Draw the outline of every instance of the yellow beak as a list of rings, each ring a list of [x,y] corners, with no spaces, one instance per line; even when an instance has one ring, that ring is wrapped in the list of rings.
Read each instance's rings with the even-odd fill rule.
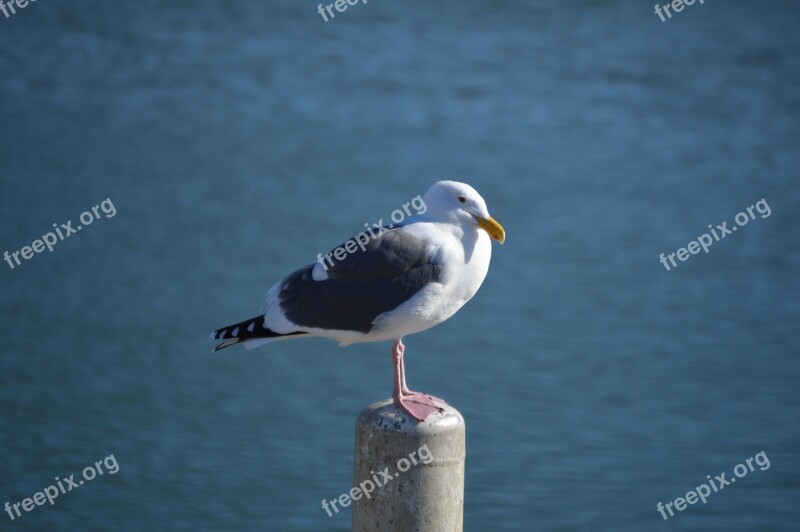
[[[490,216],[488,219],[476,216],[475,217],[478,225],[486,231],[492,239],[496,240],[501,244],[503,244],[505,240],[505,230],[497,221]]]

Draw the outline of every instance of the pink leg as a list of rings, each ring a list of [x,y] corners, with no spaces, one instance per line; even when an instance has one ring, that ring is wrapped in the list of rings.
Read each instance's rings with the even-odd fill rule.
[[[403,356],[404,352],[404,346],[400,340],[396,340],[391,349],[394,372],[394,383],[393,400],[395,404],[405,412],[415,419],[423,421],[432,413],[442,409],[434,403],[434,401],[445,402],[435,397],[422,393],[409,390],[406,384],[405,377]]]

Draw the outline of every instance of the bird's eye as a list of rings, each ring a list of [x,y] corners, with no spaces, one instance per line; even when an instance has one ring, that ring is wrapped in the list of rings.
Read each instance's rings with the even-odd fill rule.
[[[460,196],[458,196],[458,201],[462,203],[466,203],[466,197],[462,195]]]

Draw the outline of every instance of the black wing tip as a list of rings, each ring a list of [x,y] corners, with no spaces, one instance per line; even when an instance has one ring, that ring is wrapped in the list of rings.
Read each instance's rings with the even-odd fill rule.
[[[249,339],[272,338],[309,334],[303,331],[299,331],[288,333],[278,333],[265,326],[265,317],[261,315],[242,322],[218,329],[211,334],[211,338],[217,340],[224,340],[211,352],[215,352]]]
[[[222,349],[223,349],[237,344],[245,340],[238,338],[233,338],[226,340],[215,347],[211,352],[214,353]]]
[[[262,314],[255,317],[218,329],[211,334],[212,339],[226,340],[235,338],[246,339],[264,337],[265,335],[274,334],[272,331],[265,327],[265,318]]]

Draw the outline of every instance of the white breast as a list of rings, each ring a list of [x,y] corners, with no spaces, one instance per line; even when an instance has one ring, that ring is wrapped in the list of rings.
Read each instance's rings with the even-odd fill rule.
[[[469,227],[462,233],[462,229],[451,225],[428,223],[421,223],[402,228],[421,237],[441,244],[430,250],[434,260],[444,266],[438,283],[432,283],[396,309],[381,316],[376,321],[376,327],[368,336],[370,340],[397,338],[426,330],[448,319],[473,297],[481,285],[487,274],[491,256],[491,240],[485,232],[475,227]]]

